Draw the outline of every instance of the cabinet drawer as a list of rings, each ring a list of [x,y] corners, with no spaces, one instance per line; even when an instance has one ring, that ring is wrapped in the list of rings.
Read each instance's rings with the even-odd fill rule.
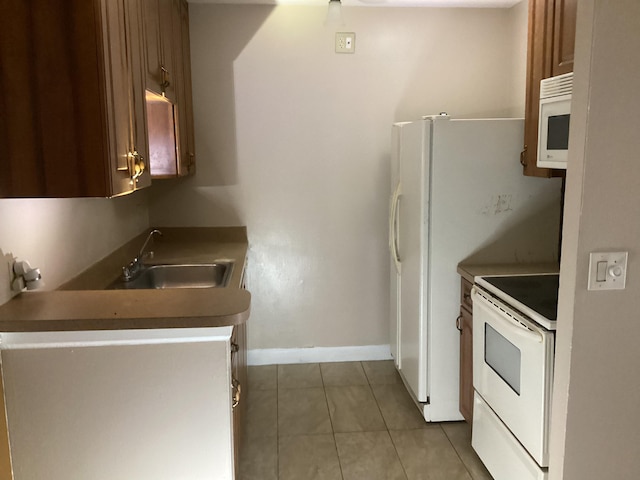
[[[471,295],[471,291],[473,284],[462,277],[461,282],[461,289],[460,304],[467,308],[471,313],[473,310]]]

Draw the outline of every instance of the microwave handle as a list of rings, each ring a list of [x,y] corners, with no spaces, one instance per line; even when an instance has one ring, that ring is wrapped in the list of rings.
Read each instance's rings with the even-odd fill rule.
[[[478,289],[474,286],[472,289],[472,301],[482,308],[483,307],[489,310],[492,318],[513,333],[525,339],[539,343],[543,343],[544,338],[541,332],[534,330],[532,330],[514,320],[513,321],[506,317],[507,313],[498,312],[499,307],[498,305],[478,292]]]

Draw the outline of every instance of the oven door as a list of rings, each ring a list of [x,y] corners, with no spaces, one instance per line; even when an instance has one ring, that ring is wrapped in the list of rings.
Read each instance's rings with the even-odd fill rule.
[[[472,293],[474,311],[473,320],[473,387],[541,467],[548,467],[548,432],[551,388],[553,372],[554,335],[509,307],[504,303],[475,286]]]

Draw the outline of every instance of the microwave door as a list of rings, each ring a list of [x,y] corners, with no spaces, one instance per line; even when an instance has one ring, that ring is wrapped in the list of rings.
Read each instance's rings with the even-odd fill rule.
[[[539,123],[538,152],[537,167],[548,168],[566,169],[568,148],[570,117],[571,99],[570,95],[540,100]]]

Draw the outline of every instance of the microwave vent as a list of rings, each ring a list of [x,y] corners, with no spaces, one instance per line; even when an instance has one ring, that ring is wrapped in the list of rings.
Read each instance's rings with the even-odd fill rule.
[[[540,99],[549,98],[564,95],[571,95],[573,83],[573,72],[545,79],[540,82]]]

